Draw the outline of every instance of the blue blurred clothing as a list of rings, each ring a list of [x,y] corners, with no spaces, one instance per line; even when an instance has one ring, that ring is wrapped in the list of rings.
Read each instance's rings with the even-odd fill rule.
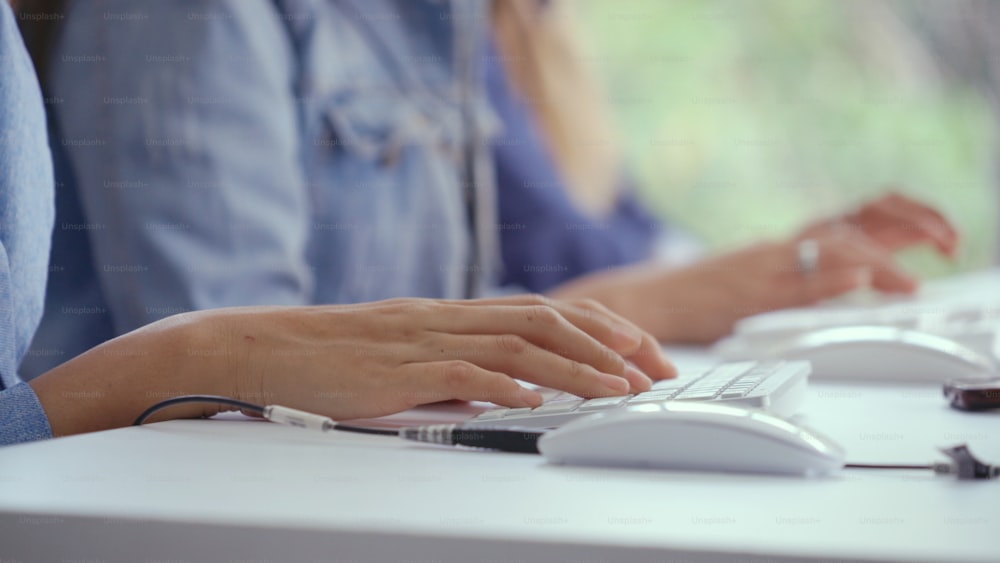
[[[53,104],[52,133],[58,184],[56,228],[46,314],[22,372],[28,378],[116,335],[181,311],[254,304],[291,305],[362,302],[400,296],[459,298],[483,293],[499,277],[495,198],[487,148],[492,119],[482,87],[480,48],[488,21],[484,0],[218,0],[151,2],[144,0],[73,1],[47,79]],[[469,234],[470,215],[476,217],[476,237]]]
[[[53,216],[53,176],[45,128],[45,115],[39,87],[8,3],[0,2],[0,361],[0,445],[51,437],[51,430],[44,412],[33,390],[18,378],[18,365],[27,351],[31,336],[41,317]]]
[[[545,141],[532,109],[521,95],[515,91],[494,43],[490,42],[486,57],[488,96],[503,125],[503,131],[494,142],[493,151],[496,168],[500,221],[499,225],[504,271],[503,283],[518,285],[536,292],[543,292],[581,275],[600,270],[639,262],[655,257],[666,235],[689,242],[690,238],[679,232],[672,233],[642,206],[624,173],[622,177],[622,190],[614,208],[602,217],[595,217],[583,211],[572,201],[569,190]]]

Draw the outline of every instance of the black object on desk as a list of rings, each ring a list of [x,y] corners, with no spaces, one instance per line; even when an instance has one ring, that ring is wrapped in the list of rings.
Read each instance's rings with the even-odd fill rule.
[[[943,388],[943,394],[949,401],[952,407],[960,410],[971,411],[980,411],[1000,408],[1000,378],[988,381],[956,380],[946,383]]]

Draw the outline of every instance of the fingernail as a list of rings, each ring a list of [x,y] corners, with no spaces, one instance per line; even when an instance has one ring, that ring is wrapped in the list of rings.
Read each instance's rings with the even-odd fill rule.
[[[629,382],[624,378],[610,374],[603,373],[599,373],[599,377],[602,383],[607,388],[619,394],[627,394],[630,386]]]
[[[636,368],[632,366],[627,366],[626,369],[627,375],[634,390],[646,391],[652,388],[652,379]]]
[[[519,392],[519,397],[526,406],[535,407],[540,406],[544,401],[542,396],[538,393],[529,389],[523,388]]]

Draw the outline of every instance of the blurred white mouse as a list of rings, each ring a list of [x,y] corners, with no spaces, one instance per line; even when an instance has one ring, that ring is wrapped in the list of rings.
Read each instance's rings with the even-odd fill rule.
[[[558,464],[702,471],[822,476],[838,471],[845,463],[845,451],[834,441],[814,431],[761,411],[712,404],[676,401],[668,403],[644,404],[603,412],[570,422],[557,429],[545,433],[538,442],[539,451],[551,462]]]
[[[844,380],[932,382],[940,383],[955,379],[989,379],[997,375],[997,367],[994,360],[959,343],[944,337],[914,330],[883,326],[850,326],[824,329],[808,332],[769,351],[766,356],[792,360],[809,360],[812,365],[811,379]]]

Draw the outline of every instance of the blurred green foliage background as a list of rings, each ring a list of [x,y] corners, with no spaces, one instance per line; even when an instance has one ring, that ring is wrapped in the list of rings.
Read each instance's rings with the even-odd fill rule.
[[[935,204],[957,223],[964,235],[963,253],[955,263],[942,260],[925,248],[906,252],[902,257],[905,264],[928,278],[991,265],[997,238],[994,160],[997,155],[994,118],[983,96],[968,85],[942,80],[907,35],[857,8],[862,4],[835,0],[579,0],[585,34],[619,116],[631,165],[640,178],[644,197],[653,208],[697,233],[713,248],[725,248],[759,238],[786,235],[810,219],[846,209],[893,186]]]

